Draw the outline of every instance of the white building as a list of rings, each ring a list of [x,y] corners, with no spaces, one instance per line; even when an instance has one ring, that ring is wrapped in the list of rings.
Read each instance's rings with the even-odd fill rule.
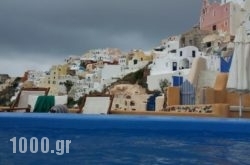
[[[248,0],[245,2],[245,14],[243,19],[245,28],[246,28],[247,34],[250,34],[250,1]]]
[[[69,69],[72,70],[79,70],[80,68],[81,61],[79,60],[75,60],[70,64],[69,65]]]
[[[160,48],[164,47],[162,48],[164,48],[168,51],[177,50],[179,47],[180,49],[180,36],[173,36],[169,37],[167,39],[163,39],[160,44]]]
[[[206,66],[207,64],[206,68],[210,71],[216,71],[220,72],[221,68],[221,63],[220,65],[221,61],[221,57],[217,55],[211,55],[207,56],[204,56],[202,57],[206,59]]]
[[[246,1],[249,1],[247,0],[221,0],[221,3],[222,5],[228,3],[232,2],[236,4],[239,4],[243,9],[245,6]]]
[[[121,65],[111,65],[105,64],[101,71],[101,74],[102,84],[109,85],[110,85],[110,83],[117,81],[117,79],[121,78],[122,72]]]
[[[191,67],[192,63],[192,62],[195,57],[202,56],[202,52],[199,51],[198,48],[197,48],[193,46],[188,46],[186,47],[177,49],[175,53],[167,52],[164,55],[162,54],[154,59],[152,64],[151,67],[150,75],[155,75],[167,73],[184,69],[188,69]]]
[[[80,59],[80,57],[75,55],[70,55],[69,57],[65,58],[65,61],[67,64],[71,64],[75,62],[75,61],[79,61]]]
[[[78,100],[81,96],[84,96],[84,94],[88,94],[89,92],[89,88],[90,90],[89,86],[84,79],[80,80],[76,80],[74,83],[74,85],[71,89],[69,93],[69,96],[73,98],[74,100]]]
[[[128,61],[127,68],[124,73],[127,74],[129,73],[139,71],[137,70],[141,69],[146,66],[149,62],[150,61],[143,61],[140,59],[136,57],[133,57],[132,59]]]
[[[100,61],[113,63],[121,54],[121,52],[117,49],[108,48],[104,49],[96,49],[90,50],[80,58],[82,59],[80,60],[85,61]]]
[[[41,82],[44,78],[46,76],[45,72],[42,71],[30,70],[26,72],[29,73],[26,75],[28,75],[27,79],[28,77],[27,81],[32,82],[34,82],[32,83],[36,86],[40,86]]]
[[[127,66],[127,57],[124,55],[120,57],[118,61],[118,64],[122,66]]]
[[[197,47],[192,46],[188,46],[186,47],[180,48],[173,52],[166,52],[165,50],[158,56],[154,59],[152,65],[150,65],[151,69],[150,74],[147,78],[147,82],[149,90],[159,90],[160,88],[159,84],[161,80],[166,79],[170,82],[172,82],[172,76],[178,76],[185,77],[187,76],[192,65],[193,60],[197,57],[202,56],[202,52],[199,51]],[[165,55],[163,54],[165,51]]]

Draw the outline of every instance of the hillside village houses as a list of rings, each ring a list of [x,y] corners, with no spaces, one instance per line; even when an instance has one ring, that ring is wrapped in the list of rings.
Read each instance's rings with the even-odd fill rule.
[[[1,92],[6,88],[12,84],[10,83],[14,81],[12,80],[11,77],[10,78],[8,74],[0,74],[0,92]]]
[[[147,81],[149,90],[158,90],[160,89],[159,82],[164,79],[166,79],[172,82],[172,76],[174,75],[179,76],[183,76],[187,75],[192,64],[193,59],[197,57],[202,56],[202,52],[200,52],[197,48],[193,46],[189,46],[181,48],[180,45],[180,36],[172,36],[167,39],[165,39],[161,41],[161,45],[154,50],[155,57],[152,64],[150,66],[150,74],[147,78]]]
[[[159,45],[152,50],[148,51],[144,51],[139,49],[132,50],[126,53],[116,48],[95,49],[91,50],[80,56],[70,56],[65,59],[65,64],[52,66],[48,72],[34,71],[27,71],[27,81],[33,82],[33,85],[41,87],[50,87],[50,95],[68,95],[76,100],[92,91],[101,91],[126,75],[148,66],[150,70],[147,76],[147,86],[149,91],[161,90],[160,81],[166,79],[170,82],[172,86],[179,86],[189,78],[197,59],[203,59],[205,67],[204,74],[200,79],[205,79],[198,84],[201,88],[206,85],[206,81],[212,84],[215,78],[215,74],[219,72],[228,72],[229,70],[234,48],[234,37],[237,29],[245,19],[244,25],[250,29],[250,2],[246,0],[223,0],[220,2],[211,2],[208,0],[203,0],[199,23],[189,30],[180,34],[168,37],[162,40]],[[146,110],[147,98],[151,96],[138,87],[134,88],[125,85],[116,90],[112,90],[112,94],[120,95],[113,101],[117,104],[113,107],[130,110],[137,109],[132,107],[140,107],[140,110]],[[143,98],[141,99],[136,99],[121,93],[124,89],[135,90],[128,93],[134,93],[136,98]],[[67,80],[73,82],[70,92],[66,90],[65,83]],[[197,68],[194,74],[198,76],[201,72]],[[124,102],[133,101],[130,106]],[[116,89],[114,86],[112,89]]]
[[[108,86],[112,83],[116,81],[121,78],[127,74],[138,70],[142,68],[149,63],[152,59],[152,54],[146,54],[141,50],[133,50],[126,55],[117,49],[108,48],[106,49],[101,49],[91,50],[85,54],[81,56],[70,56],[65,59],[66,64],[52,66],[48,72],[34,71],[27,71],[27,81],[32,82],[34,86],[43,87],[50,87],[49,95],[60,95],[67,94],[76,100],[85,94],[87,94],[92,91],[102,91],[104,87]],[[64,83],[67,81],[72,81],[74,85],[72,86],[71,90],[67,93],[66,88]]]

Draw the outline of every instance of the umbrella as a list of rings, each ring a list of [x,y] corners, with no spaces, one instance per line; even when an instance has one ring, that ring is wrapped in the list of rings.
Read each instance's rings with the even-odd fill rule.
[[[229,75],[228,79],[227,88],[232,91],[236,91],[239,92],[239,117],[243,116],[242,115],[242,94],[249,91],[250,89],[250,66],[249,68],[250,60],[250,37],[246,32],[244,25],[241,25],[238,30],[235,37],[235,47],[231,66],[229,71]]]

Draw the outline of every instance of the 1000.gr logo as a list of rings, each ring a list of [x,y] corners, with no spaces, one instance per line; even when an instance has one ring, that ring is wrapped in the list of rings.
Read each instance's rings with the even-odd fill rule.
[[[32,153],[36,153],[40,151],[43,153],[55,153],[58,155],[62,155],[65,153],[69,153],[69,146],[71,142],[71,140],[56,140],[56,150],[52,149],[50,151],[50,147],[49,140],[47,137],[44,137],[39,140],[35,137],[28,139],[24,137],[20,137],[18,141],[18,146],[17,143],[17,139],[18,138],[14,137],[10,139],[11,143],[12,141],[13,147],[12,149],[13,153],[17,153],[18,150],[21,153],[26,153],[28,150],[28,145],[29,147],[29,151]],[[29,142],[29,146],[28,144]]]

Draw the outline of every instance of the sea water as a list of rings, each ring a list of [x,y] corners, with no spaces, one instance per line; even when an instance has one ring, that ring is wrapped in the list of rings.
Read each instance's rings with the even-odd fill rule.
[[[216,164],[227,165],[237,165],[250,164],[250,159],[249,155],[250,147],[250,121],[241,119],[226,119],[166,117],[140,116],[97,116],[46,114],[10,114],[0,113],[0,164],[104,164],[171,164],[197,164],[212,165]],[[50,149],[55,149],[55,144],[57,140],[70,140],[69,153],[65,153],[61,155],[55,153],[44,153],[40,150],[35,153],[31,153],[28,146],[27,152],[23,153],[17,152],[13,154],[13,143],[9,140],[14,137],[18,138],[23,137],[29,140],[33,137],[40,139],[46,136],[49,140],[49,145]]]

